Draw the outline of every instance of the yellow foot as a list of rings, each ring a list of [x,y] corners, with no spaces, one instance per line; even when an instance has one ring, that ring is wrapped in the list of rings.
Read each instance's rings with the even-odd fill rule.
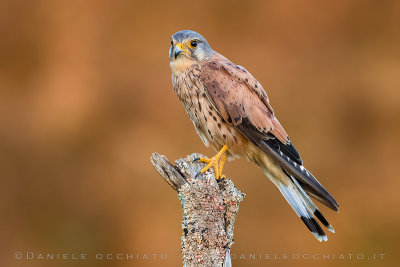
[[[222,179],[226,178],[225,177],[222,173],[223,168],[226,160],[226,156],[225,153],[229,146],[225,145],[221,148],[221,149],[215,156],[210,159],[206,158],[200,158],[199,161],[202,162],[207,163],[207,167],[206,165],[200,172],[202,174],[212,167],[214,168],[215,174],[217,180]]]

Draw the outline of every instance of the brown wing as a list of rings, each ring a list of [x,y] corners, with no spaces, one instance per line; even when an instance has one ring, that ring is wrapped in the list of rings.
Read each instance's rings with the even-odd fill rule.
[[[306,184],[310,195],[329,207],[337,211],[338,209],[338,204],[313,175],[302,166],[302,161],[298,152],[291,143],[287,134],[275,116],[266,94],[259,82],[246,70],[242,67],[234,64],[220,54],[216,53],[209,61],[202,65],[201,70],[201,79],[211,101],[225,120],[233,125],[245,136],[267,154],[279,162],[281,166],[288,174],[293,176],[302,183]]]
[[[289,143],[288,135],[274,115],[273,110],[269,102],[267,95],[259,82],[246,70],[243,67],[235,65],[217,52],[207,63],[202,66],[202,79],[204,84],[218,109],[225,120],[231,122],[235,126],[241,124],[243,118],[248,118],[252,125],[263,135],[270,133],[276,137],[284,144]]]

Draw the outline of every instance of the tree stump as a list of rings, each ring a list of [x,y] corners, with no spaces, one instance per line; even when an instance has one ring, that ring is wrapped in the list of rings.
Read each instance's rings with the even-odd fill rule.
[[[233,183],[230,179],[226,178],[222,181],[216,182],[215,175],[212,167],[202,175],[200,171],[206,164],[195,160],[205,156],[196,153],[175,161],[175,165],[171,164],[166,157],[154,152],[151,158],[151,162],[159,173],[170,186],[178,192],[178,197],[181,201],[183,212],[183,217],[182,226],[183,232],[181,246],[184,267],[197,266],[222,266],[226,267],[231,266],[230,249],[233,244],[234,226],[235,219],[239,209],[239,203],[243,200],[244,195],[240,190],[236,189]]]

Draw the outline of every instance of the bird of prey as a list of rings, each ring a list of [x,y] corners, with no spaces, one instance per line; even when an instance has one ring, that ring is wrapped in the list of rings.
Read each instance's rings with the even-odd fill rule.
[[[206,39],[198,33],[188,30],[176,32],[171,38],[171,45],[169,50],[170,66],[172,70],[172,81],[173,87],[178,97],[183,104],[198,134],[206,146],[211,146],[220,152],[210,159],[203,158],[199,160],[208,164],[202,169],[201,174],[213,166],[217,179],[223,179],[222,171],[226,158],[231,159],[237,157],[245,158],[258,165],[269,179],[275,184],[290,205],[312,233],[320,241],[326,241],[327,237],[315,217],[330,231],[334,232],[333,228],[318,209],[310,197],[318,201],[337,212],[339,205],[331,195],[304,166],[299,154],[291,142],[286,132],[277,119],[265,91],[259,82],[243,67],[233,63],[223,56],[212,49]]]

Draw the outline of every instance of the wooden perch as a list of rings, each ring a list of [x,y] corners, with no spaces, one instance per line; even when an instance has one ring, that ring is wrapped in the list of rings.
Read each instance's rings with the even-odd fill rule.
[[[183,219],[182,226],[183,230],[182,243],[183,267],[198,266],[222,266],[227,267],[231,266],[230,249],[233,244],[234,223],[239,208],[239,204],[243,199],[244,195],[240,190],[236,189],[232,181],[227,178],[220,182],[216,182],[213,167],[203,174],[199,174],[205,164],[194,160],[204,156],[200,154],[193,154],[183,159],[179,159],[175,161],[175,166],[171,164],[165,156],[154,153],[151,157],[151,161],[155,168],[169,185],[178,192],[178,197],[181,201],[183,212]]]

